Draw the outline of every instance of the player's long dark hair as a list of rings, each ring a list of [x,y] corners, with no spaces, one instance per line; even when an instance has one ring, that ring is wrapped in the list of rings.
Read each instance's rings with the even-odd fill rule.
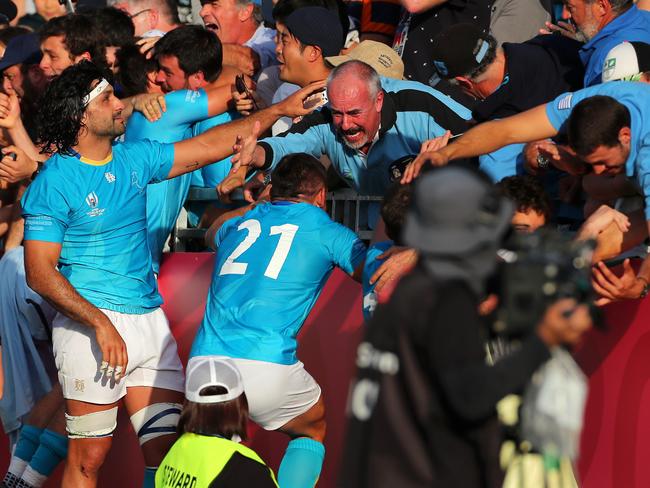
[[[43,153],[50,154],[57,152],[70,155],[72,147],[78,144],[79,131],[84,127],[82,120],[86,108],[83,104],[83,98],[90,92],[93,81],[103,78],[109,79],[107,73],[88,61],[83,61],[64,70],[62,74],[51,81],[42,99],[40,107],[36,114],[36,134],[37,142],[44,147]]]

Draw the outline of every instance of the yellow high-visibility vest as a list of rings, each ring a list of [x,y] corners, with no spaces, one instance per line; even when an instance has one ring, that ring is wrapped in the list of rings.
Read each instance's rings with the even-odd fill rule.
[[[176,441],[163,460],[156,473],[155,480],[155,488],[174,487],[199,488],[208,488],[210,484],[221,472],[232,456],[236,452],[265,466],[264,461],[251,449],[241,444],[220,437],[199,435],[191,433],[185,433]],[[277,487],[277,482],[272,471],[269,467],[269,473]]]

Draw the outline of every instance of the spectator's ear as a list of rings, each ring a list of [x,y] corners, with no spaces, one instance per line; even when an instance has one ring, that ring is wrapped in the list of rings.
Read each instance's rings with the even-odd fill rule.
[[[73,59],[74,63],[76,64],[82,61],[83,60],[91,61],[92,63],[92,59],[90,53],[87,51],[77,56]]]
[[[150,30],[154,30],[157,26],[159,21],[159,13],[157,9],[156,8],[152,8],[147,12]]]
[[[254,7],[255,7],[254,3],[251,2],[244,7],[240,7],[239,9],[239,13],[238,17],[241,23],[246,21],[253,16]]]
[[[320,58],[322,58],[322,52],[319,46],[310,45],[305,47],[305,49],[306,57],[309,62],[314,62],[318,60]]]
[[[630,127],[623,127],[619,130],[618,139],[621,144],[625,146],[629,146],[631,141],[631,131]]]
[[[375,107],[377,112],[381,112],[381,110],[383,106],[384,97],[384,93],[383,91],[379,91],[375,103]]]
[[[197,90],[203,87],[207,84],[204,75],[203,71],[198,71],[188,77],[188,85],[191,90]]]

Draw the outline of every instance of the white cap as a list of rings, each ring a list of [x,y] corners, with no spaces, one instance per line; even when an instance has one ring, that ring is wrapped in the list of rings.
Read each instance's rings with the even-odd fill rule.
[[[187,366],[185,388],[185,395],[187,400],[198,403],[216,403],[229,401],[238,398],[244,391],[243,382],[240,373],[232,360],[223,356],[197,356],[190,359]],[[205,387],[218,386],[226,389],[225,393],[210,395],[201,395],[200,393]]]
[[[641,73],[650,70],[650,46],[646,44],[637,42],[624,42],[611,49],[605,58],[602,70],[602,82],[616,81],[619,80],[629,81]]]

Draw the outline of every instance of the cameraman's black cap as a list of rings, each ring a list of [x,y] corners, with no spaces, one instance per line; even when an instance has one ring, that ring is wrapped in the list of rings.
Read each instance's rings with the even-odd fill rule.
[[[447,166],[433,170],[417,180],[413,200],[415,206],[408,212],[402,238],[406,244],[424,252],[436,255],[464,255],[481,249],[486,245],[497,243],[508,228],[513,214],[514,206],[510,201],[499,194],[494,186],[469,169],[458,166]]]
[[[441,77],[447,79],[469,74],[473,71],[482,63],[489,51],[489,35],[482,32],[478,26],[468,23],[460,23],[452,26],[442,32],[433,39],[432,60],[435,67]]]

